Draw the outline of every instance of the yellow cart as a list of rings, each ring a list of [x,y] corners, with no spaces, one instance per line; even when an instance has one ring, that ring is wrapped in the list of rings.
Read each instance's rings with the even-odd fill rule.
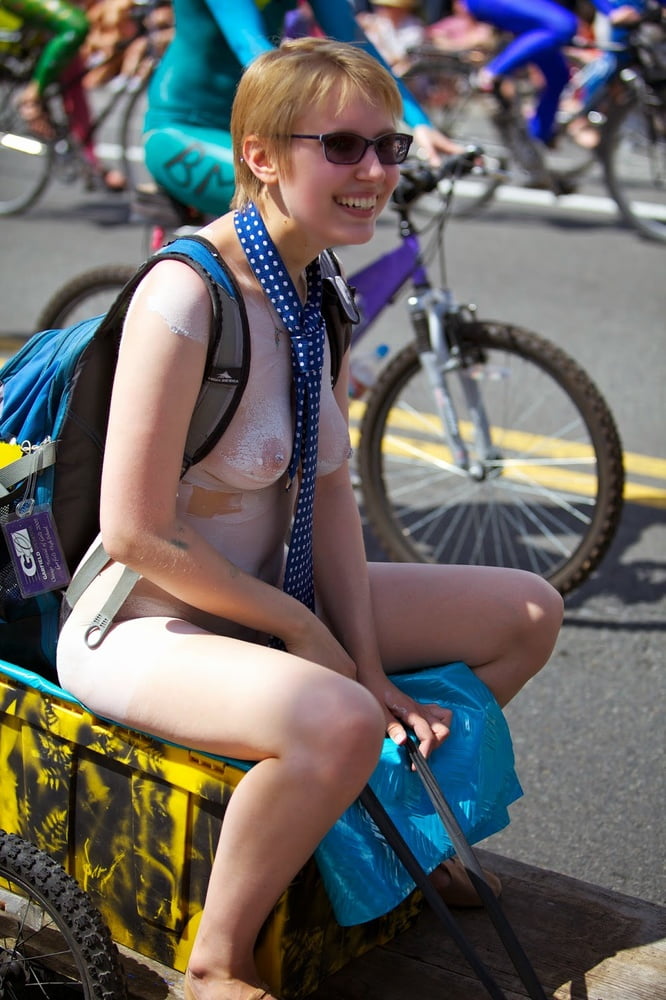
[[[0,995],[12,1000],[33,995],[51,1000],[74,997],[90,1000],[124,1000],[127,994],[115,941],[178,971],[184,971],[198,924],[225,807],[247,766],[169,744],[94,717],[67,692],[34,673],[0,659]],[[311,860],[283,894],[263,928],[256,955],[260,972],[276,993],[289,1000],[308,996],[328,976],[359,954],[400,934],[415,919],[422,902],[418,892],[386,916],[352,928],[337,925],[315,862]],[[27,983],[42,987],[26,993]]]

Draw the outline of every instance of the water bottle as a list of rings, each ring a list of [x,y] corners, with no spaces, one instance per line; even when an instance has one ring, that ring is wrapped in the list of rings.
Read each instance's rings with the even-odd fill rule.
[[[361,399],[375,382],[382,367],[384,360],[389,352],[389,345],[381,344],[370,352],[362,353],[352,353],[350,364],[350,372],[349,395],[351,399]]]

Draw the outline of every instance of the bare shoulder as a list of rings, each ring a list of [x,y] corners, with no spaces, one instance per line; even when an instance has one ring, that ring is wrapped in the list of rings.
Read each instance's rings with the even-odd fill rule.
[[[229,212],[214,221],[200,230],[200,234],[213,244],[238,283],[244,297],[256,295],[257,289],[256,281],[249,268],[234,226],[233,213]]]

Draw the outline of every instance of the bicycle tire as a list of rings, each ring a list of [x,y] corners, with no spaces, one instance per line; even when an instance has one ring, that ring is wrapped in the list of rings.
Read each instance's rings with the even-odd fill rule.
[[[127,988],[118,950],[99,912],[73,878],[50,856],[19,836],[0,831],[0,995],[7,1000],[21,1000],[34,995],[47,1000],[56,1000],[75,995],[88,1000],[127,1000]]]
[[[133,91],[125,105],[120,122],[119,141],[121,152],[121,165],[130,189],[135,189],[141,184],[154,181],[146,167],[143,155],[143,124],[146,108],[146,92],[151,73],[143,79]]]
[[[427,57],[415,62],[402,76],[402,80],[423,106],[435,126],[445,134],[461,142],[473,142],[492,154],[491,146],[496,147],[496,139],[493,131],[493,142],[489,143],[489,134],[479,129],[477,115],[470,115],[473,97],[469,80],[471,68],[462,61],[452,58]],[[496,176],[479,172],[456,181],[455,190],[456,196],[452,204],[451,214],[462,217],[476,213],[490,203],[502,181]],[[447,181],[442,181],[440,187],[446,192]]]
[[[49,299],[40,312],[36,326],[36,330],[58,329],[71,325],[81,320],[101,314],[107,311],[119,292],[136,271],[136,267],[129,265],[114,265],[95,268],[76,276],[64,285]]]
[[[623,220],[644,238],[666,243],[666,82],[647,89],[645,100],[636,88],[624,87],[609,112],[603,131],[599,151],[607,186],[619,209]]]
[[[11,216],[25,211],[37,201],[49,181],[55,154],[53,144],[41,140],[30,133],[18,110],[18,100],[26,82],[15,78],[4,67],[0,79],[0,216]]]
[[[580,585],[598,566],[616,533],[622,509],[624,474],[621,442],[609,408],[589,377],[571,357],[536,334],[510,325],[475,320],[461,322],[458,335],[464,369],[481,383],[494,447],[503,449],[476,478],[456,467],[443,443],[439,419],[424,411],[424,400],[433,398],[414,343],[403,348],[386,368],[371,391],[361,425],[358,460],[365,515],[386,553],[395,560],[504,566],[531,570],[546,578],[564,595]],[[458,385],[447,375],[458,414],[464,413]],[[469,445],[471,428],[460,427]]]

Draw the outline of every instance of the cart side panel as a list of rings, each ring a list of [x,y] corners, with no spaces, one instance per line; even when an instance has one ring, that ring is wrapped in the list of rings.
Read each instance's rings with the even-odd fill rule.
[[[93,717],[76,702],[37,690],[6,674],[0,665],[0,827],[24,837],[50,853],[76,878],[105,918],[115,940],[144,955],[181,971],[185,969],[198,925],[226,804],[246,771],[241,767],[156,740]],[[385,917],[357,927],[344,928],[337,926],[315,862],[311,859],[283,894],[263,929],[257,951],[259,970],[275,991],[289,1000],[307,996],[324,978],[370,948],[391,939],[411,923],[421,907],[417,894]]]

